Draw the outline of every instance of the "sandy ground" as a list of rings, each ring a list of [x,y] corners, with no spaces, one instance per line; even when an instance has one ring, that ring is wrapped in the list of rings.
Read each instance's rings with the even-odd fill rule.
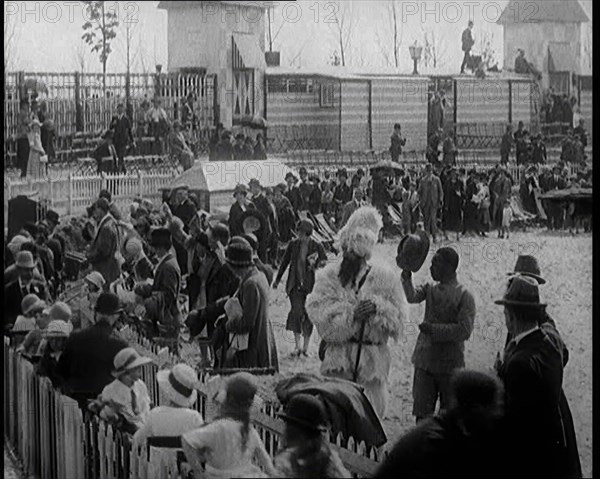
[[[542,302],[548,303],[548,312],[554,318],[570,352],[570,359],[565,369],[563,386],[573,413],[584,477],[592,477],[592,234],[582,234],[574,237],[564,233],[537,231],[513,233],[509,240],[496,239],[492,234],[488,239],[476,238],[461,239],[460,243],[444,242],[458,247],[461,257],[458,273],[460,281],[476,295],[477,313],[474,331],[466,346],[466,366],[484,370],[492,367],[496,353],[502,349],[505,342],[506,332],[502,307],[495,305],[494,300],[500,298],[506,283],[506,273],[513,269],[517,254],[532,254],[538,257],[543,275],[548,282],[540,288]],[[416,340],[416,326],[423,318],[424,308],[423,304],[410,306],[410,319],[403,338],[391,345],[393,361],[390,374],[388,411],[384,426],[390,440],[413,426],[412,407],[412,380],[413,370],[410,359]],[[282,375],[299,372],[318,372],[320,364],[317,354],[319,339],[315,332],[310,345],[310,358],[289,359],[294,347],[293,335],[285,330],[285,320],[290,306],[284,291],[285,277],[278,290],[272,296],[270,313],[276,335]],[[415,284],[430,281],[429,268],[431,256],[439,245],[433,245],[423,268],[413,276]],[[398,242],[389,241],[378,246],[374,255],[394,259]]]

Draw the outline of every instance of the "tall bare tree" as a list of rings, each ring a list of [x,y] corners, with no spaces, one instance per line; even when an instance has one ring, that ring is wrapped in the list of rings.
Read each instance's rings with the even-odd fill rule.
[[[17,15],[7,15],[5,12],[4,29],[4,68],[5,72],[14,69],[17,61],[17,52],[16,48],[17,38]]]
[[[583,26],[584,30],[584,36],[585,34],[583,45],[583,52],[584,66],[588,68],[591,72],[593,65],[593,45],[592,30],[591,25],[585,25]]]
[[[326,18],[331,18],[329,25],[337,50],[340,56],[340,62],[341,66],[345,66],[350,63],[349,55],[351,48],[353,33],[357,24],[358,19],[354,11],[353,2],[344,2],[334,3],[332,2],[325,5],[332,8]]]
[[[487,69],[497,64],[496,53],[493,46],[494,40],[494,36],[493,32],[484,29],[478,34],[477,49],[481,52],[483,68]]]
[[[269,52],[273,52],[273,47],[286,22],[281,15],[281,19],[277,20],[278,17],[279,16],[274,15],[273,7],[269,7],[267,10],[267,20],[268,24],[267,37],[268,42]],[[273,35],[273,30],[276,32]]]
[[[387,66],[392,66],[399,69],[400,63],[400,50],[402,42],[403,31],[400,19],[399,5],[397,0],[389,0],[384,4],[385,9],[382,13],[387,18],[386,27],[383,31],[378,28],[376,31],[376,36],[380,51]]]
[[[428,29],[422,28],[423,32],[423,49],[421,61],[425,67],[435,70],[444,66],[447,50],[447,43],[444,36],[441,33],[437,32],[435,28]]]
[[[89,51],[86,44],[83,40],[73,45],[73,57],[77,70],[81,73],[85,73],[88,65],[89,55]]]

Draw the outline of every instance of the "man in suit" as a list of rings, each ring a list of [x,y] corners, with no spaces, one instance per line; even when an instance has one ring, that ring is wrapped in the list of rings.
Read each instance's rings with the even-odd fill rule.
[[[316,269],[325,265],[327,258],[323,246],[311,237],[313,230],[313,225],[310,220],[304,219],[298,223],[298,230],[299,238],[291,241],[287,248],[273,286],[276,290],[284,273],[289,266],[290,270],[286,281],[286,292],[289,298],[291,308],[287,319],[286,330],[294,332],[296,348],[291,357],[298,357],[302,355],[308,358],[308,348],[313,329],[313,325],[307,315],[305,306],[307,295],[311,293],[314,286]],[[303,345],[300,344],[303,337]]]
[[[94,270],[100,272],[105,280],[105,291],[107,291],[111,283],[118,279],[120,272],[120,265],[117,256],[119,245],[119,234],[115,220],[109,212],[110,208],[109,202],[104,198],[99,198],[93,206],[93,217],[97,224],[96,235],[87,254],[88,261]]]
[[[568,465],[566,439],[559,407],[563,376],[563,354],[551,337],[539,327],[540,319],[546,305],[540,303],[538,284],[534,278],[524,275],[515,275],[510,281],[503,298],[495,303],[503,305],[506,325],[511,338],[504,351],[504,358],[496,366],[505,388],[505,425],[509,456],[516,466],[510,477],[568,477],[566,470]]]
[[[298,188],[300,195],[300,203],[299,210],[301,211],[308,210],[309,208],[310,195],[312,190],[312,186],[308,180],[308,175],[307,171],[305,167],[301,167],[299,170],[300,182],[299,180]]]
[[[353,194],[353,199],[345,204],[342,211],[342,218],[340,224],[340,229],[345,225],[352,214],[363,205],[364,195],[364,191],[360,188],[355,188]]]
[[[57,374],[63,379],[62,392],[77,400],[82,408],[87,408],[87,401],[96,399],[106,385],[114,380],[111,374],[115,355],[121,350],[128,347],[127,343],[114,334],[114,327],[120,317],[122,310],[117,296],[111,293],[103,293],[98,298],[95,308],[95,324],[89,327],[71,334],[59,359],[57,367]]]
[[[103,134],[102,138],[104,141],[96,148],[92,154],[92,157],[97,161],[98,174],[112,172],[117,172],[116,168],[118,164],[118,157],[117,152],[113,143],[114,134],[112,130],[108,130]]]
[[[288,172],[285,177],[287,188],[285,195],[291,204],[295,212],[299,211],[301,206],[301,198],[299,189],[296,185],[297,179],[293,173]]]
[[[502,236],[501,232],[503,209],[506,200],[510,199],[511,194],[512,184],[505,170],[501,169],[497,178],[490,189],[493,199],[493,211],[492,220],[496,227],[498,227],[498,237],[501,238]]]
[[[340,168],[337,173],[338,179],[338,183],[334,189],[333,199],[336,216],[336,220],[337,224],[342,224],[343,212],[343,208],[350,200],[351,202],[353,196],[351,187],[347,184],[348,176],[346,168]]]
[[[561,229],[563,225],[563,219],[564,211],[559,202],[546,200],[544,203],[544,208],[548,214],[549,226],[550,230],[556,229],[557,230]],[[567,183],[561,174],[561,170],[559,166],[555,166],[552,171],[552,176],[548,178],[545,187],[545,191],[549,191],[557,189],[564,189],[567,187]]]
[[[258,249],[258,254],[261,261],[266,262],[267,260],[267,252],[275,226],[271,221],[272,217],[272,210],[268,200],[267,199],[264,194],[264,190],[260,183],[257,179],[254,178],[249,181],[249,188],[252,195],[251,201],[259,212],[263,215],[266,220],[265,225],[265,231],[262,231],[260,237],[257,238],[259,242]]]
[[[155,302],[155,306],[158,313],[158,325],[160,336],[171,338],[178,338],[181,319],[181,314],[179,309],[178,300],[181,287],[181,272],[177,263],[175,256],[170,252],[172,247],[172,239],[170,231],[164,228],[159,228],[151,232],[150,245],[158,259],[158,263],[155,271],[151,300]]]
[[[192,201],[188,197],[189,187],[184,185],[176,188],[174,192],[175,194],[172,209],[173,216],[174,216],[182,220],[183,226],[183,230],[187,235],[189,232],[189,227],[192,220],[196,214],[196,207]],[[181,241],[174,239],[174,247],[178,264],[183,275],[188,273],[187,267],[188,259],[188,254],[185,247]]]
[[[125,174],[125,168],[124,157],[128,147],[130,146],[135,147],[135,141],[132,132],[131,123],[128,117],[126,116],[123,104],[117,104],[117,115],[112,118],[110,128],[114,133],[114,144],[117,154],[118,161],[116,170]]]
[[[20,313],[21,315],[21,303],[24,297],[29,294],[34,294],[43,300],[48,300],[48,292],[46,287],[43,282],[34,278],[34,273],[35,265],[33,255],[30,251],[19,251],[16,256],[15,265],[17,272],[17,278],[4,286],[4,321],[5,329],[13,324]]]
[[[471,49],[474,44],[474,40],[472,35],[473,21],[470,20],[468,23],[468,27],[463,31],[461,39],[462,43],[462,50],[464,53],[464,57],[461,66],[461,74],[465,73],[465,68],[469,62],[470,54]]]
[[[439,177],[433,173],[431,164],[427,164],[425,176],[420,181],[418,189],[419,203],[424,219],[424,228],[432,237],[434,242],[436,241],[437,225],[437,218],[438,210],[442,207],[444,199],[442,185]]]
[[[231,236],[240,236],[244,234],[244,231],[242,221],[242,215],[249,209],[255,209],[255,205],[247,200],[248,191],[245,185],[239,184],[235,187],[233,195],[235,199],[235,201],[230,209],[228,223]]]

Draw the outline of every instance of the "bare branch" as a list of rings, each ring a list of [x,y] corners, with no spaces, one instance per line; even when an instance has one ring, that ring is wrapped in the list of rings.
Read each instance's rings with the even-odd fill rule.
[[[5,15],[4,28],[4,65],[5,71],[11,70],[15,68],[17,57],[16,42],[17,44],[17,19],[11,15]]]

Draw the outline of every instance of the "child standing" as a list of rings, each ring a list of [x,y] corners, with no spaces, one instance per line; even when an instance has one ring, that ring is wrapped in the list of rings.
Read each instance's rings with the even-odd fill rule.
[[[500,238],[504,238],[508,239],[510,231],[510,225],[512,221],[513,215],[513,211],[508,198],[504,203],[503,207],[502,218],[500,233]]]

